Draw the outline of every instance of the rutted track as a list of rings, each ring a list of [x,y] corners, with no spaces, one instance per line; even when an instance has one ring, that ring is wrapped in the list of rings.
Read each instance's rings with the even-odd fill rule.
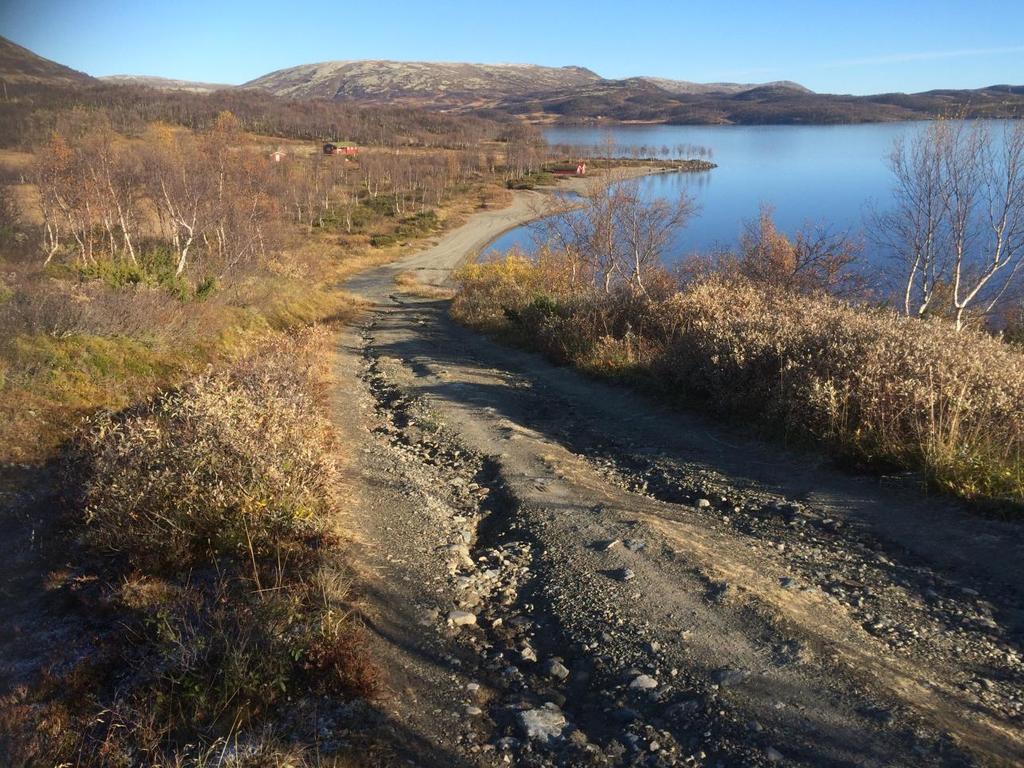
[[[342,346],[339,406],[363,449],[361,488],[366,510],[356,517],[366,543],[371,618],[392,682],[393,751],[374,753],[382,763],[533,765],[1014,765],[1024,761],[1021,638],[1024,633],[1023,538],[1019,527],[969,517],[953,506],[843,475],[819,462],[746,440],[692,416],[668,413],[640,398],[491,343],[451,324],[444,303],[394,297],[393,275],[405,269],[451,266],[466,238],[363,275],[350,286],[378,304]]]

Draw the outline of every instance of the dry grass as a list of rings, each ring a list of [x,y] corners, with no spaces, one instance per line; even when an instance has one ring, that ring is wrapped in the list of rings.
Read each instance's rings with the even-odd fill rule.
[[[15,190],[23,215],[14,217],[0,204],[0,482],[9,462],[44,463],[59,455],[66,471],[68,534],[49,544],[61,562],[45,589],[68,625],[81,626],[80,641],[51,649],[44,616],[17,629],[49,640],[38,652],[40,680],[0,700],[0,764],[16,766],[71,764],[82,766],[335,765],[319,748],[318,718],[341,723],[349,698],[373,695],[377,674],[351,615],[337,464],[345,455],[326,422],[324,362],[330,359],[332,334],[303,328],[349,321],[360,308],[359,300],[338,290],[339,283],[362,269],[396,259],[502,194],[492,183],[464,189],[437,209],[432,231],[388,247],[372,247],[371,238],[396,226],[393,218],[368,219],[363,230],[351,235],[331,227],[282,226],[267,258],[209,281],[197,275],[177,278],[160,264],[128,268],[123,258],[86,271],[61,254],[45,269],[37,250],[37,194],[20,182]],[[28,158],[4,156],[0,161],[8,169]]]
[[[305,337],[302,341],[277,340],[255,358],[243,360],[226,371],[204,375],[141,406],[118,413],[103,411],[93,416],[73,446],[68,469],[82,480],[82,496],[75,504],[86,512],[86,538],[93,549],[127,557],[132,566],[151,572],[178,569],[222,557],[244,560],[291,548],[301,553],[305,540],[323,534],[322,521],[336,504],[337,468],[330,427],[309,390],[311,360],[306,350],[326,345]]]
[[[454,290],[421,282],[413,271],[405,271],[395,276],[394,281],[403,293],[423,298],[447,300],[454,297]]]
[[[1024,503],[1024,358],[1019,349],[979,332],[956,332],[946,321],[909,321],[889,311],[862,309],[832,298],[803,295],[763,285],[713,276],[681,289],[664,281],[649,299],[567,288],[562,265],[551,259],[535,264],[514,255],[502,262],[473,265],[462,271],[452,314],[466,324],[543,350],[552,357],[597,374],[637,378],[673,394],[700,401],[723,415],[824,444],[864,464],[921,470],[938,486],[975,502],[1020,508]]]
[[[339,701],[373,692],[375,674],[348,613],[345,571],[338,561],[339,463],[342,453],[324,413],[328,332],[313,330],[294,336],[280,334],[222,372],[201,376],[127,411],[96,413],[74,441],[66,467],[68,495],[78,543],[68,554],[78,562],[53,590],[70,594],[77,583],[94,585],[75,599],[86,612],[110,617],[88,656],[53,667],[41,686],[0,701],[0,722],[7,726],[0,748],[12,765],[73,763],[81,766],[146,765],[202,764],[198,756],[234,744],[253,759],[236,765],[301,764],[307,758],[288,743],[312,743],[317,731],[302,702],[324,695]]]

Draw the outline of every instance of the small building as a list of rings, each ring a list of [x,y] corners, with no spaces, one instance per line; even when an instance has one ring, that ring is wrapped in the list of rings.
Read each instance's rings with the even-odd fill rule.
[[[358,147],[351,145],[340,147],[332,143],[324,143],[323,148],[323,153],[326,155],[342,155],[348,157],[352,157],[358,155]]]
[[[551,172],[557,176],[570,176],[568,175],[582,176],[586,175],[586,162],[581,160],[575,164],[568,162],[551,167]]]

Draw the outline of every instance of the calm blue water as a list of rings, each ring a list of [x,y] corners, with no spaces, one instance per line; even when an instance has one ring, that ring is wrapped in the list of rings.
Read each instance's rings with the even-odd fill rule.
[[[863,231],[871,205],[884,208],[890,200],[891,176],[886,162],[895,138],[923,129],[925,122],[847,126],[626,126],[607,129],[561,127],[544,131],[549,144],[601,146],[610,134],[618,146],[618,153],[628,156],[630,147],[674,147],[683,143],[708,147],[718,167],[708,172],[658,175],[642,179],[640,183],[645,195],[671,198],[685,191],[700,204],[700,213],[673,243],[667,262],[691,252],[735,245],[744,222],[756,218],[762,202],[774,205],[776,225],[791,234],[806,223],[825,225],[832,230],[857,235]],[[504,234],[490,246],[503,251],[514,245],[531,251],[536,236],[528,226]]]

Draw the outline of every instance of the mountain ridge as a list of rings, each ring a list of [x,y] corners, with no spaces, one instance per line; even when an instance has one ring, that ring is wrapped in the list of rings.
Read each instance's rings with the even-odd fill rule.
[[[652,86],[671,94],[737,93],[763,86],[779,86],[810,93],[810,89],[792,81],[775,81],[768,83],[704,83],[647,76],[618,79],[605,78],[588,68],[574,65],[557,67],[519,63],[488,64],[456,62],[401,61],[374,59],[326,61],[299,65],[276,70],[244,83],[240,87],[265,89],[279,96],[328,98],[338,100],[377,98],[438,101],[455,107],[483,101],[492,106],[505,100],[556,92],[570,88],[601,86],[620,83]]]
[[[1000,84],[972,90],[938,89],[911,94],[897,92],[864,96],[818,93],[788,79],[763,83],[701,83],[648,76],[609,80],[582,66],[554,67],[530,64],[477,64],[453,62],[403,62],[387,60],[355,60],[313,63],[276,70],[237,86],[134,75],[116,75],[97,79],[40,56],[0,36],[0,80],[4,86],[113,87],[141,86],[154,90],[207,94],[219,91],[262,91],[281,98],[322,99],[368,105],[416,107],[455,113],[472,113],[504,119],[512,117],[539,123],[605,122],[683,124],[840,124],[928,119],[959,115],[996,118],[1024,117],[1024,85]]]

